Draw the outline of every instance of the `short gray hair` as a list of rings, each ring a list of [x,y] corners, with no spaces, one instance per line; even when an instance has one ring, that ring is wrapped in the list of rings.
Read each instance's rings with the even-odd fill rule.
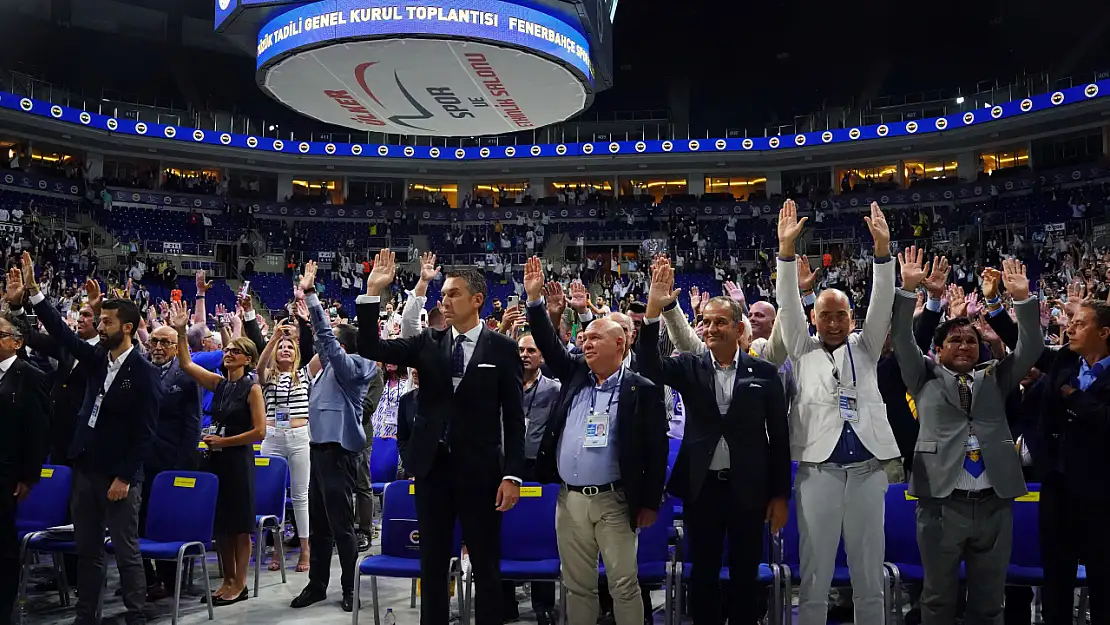
[[[737,324],[746,324],[747,320],[743,312],[743,309],[740,303],[730,297],[724,296],[717,296],[710,299],[707,305],[715,303],[726,307],[730,312],[731,319]]]

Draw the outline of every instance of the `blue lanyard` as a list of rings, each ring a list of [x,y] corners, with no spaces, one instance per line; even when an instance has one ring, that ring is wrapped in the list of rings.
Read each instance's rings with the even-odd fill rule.
[[[610,395],[606,413],[607,415],[611,414],[613,404],[618,398],[621,385],[623,380],[624,368],[622,364],[616,386]],[[596,414],[596,402],[599,389],[599,385],[594,385],[592,391],[591,399],[590,414]]]

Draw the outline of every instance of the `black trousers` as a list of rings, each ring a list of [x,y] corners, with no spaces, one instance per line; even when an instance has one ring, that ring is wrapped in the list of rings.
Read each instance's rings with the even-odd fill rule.
[[[358,547],[355,535],[355,523],[353,495],[357,473],[357,461],[359,454],[345,449],[337,443],[310,444],[309,514],[310,518],[310,562],[309,585],[326,592],[330,579],[330,572],[333,550],[337,550],[341,566],[341,588],[344,596],[353,595],[358,553]]]
[[[1110,510],[1110,502],[1071,488],[1064,475],[1053,471],[1048,473],[1042,481],[1039,508],[1039,532],[1046,582],[1043,588],[1043,617],[1046,625],[1071,625],[1074,592],[1078,563],[1085,566],[1089,588],[1091,621],[1092,625],[1110,625],[1110,534],[1106,530],[1107,514]]]
[[[17,597],[20,572],[19,549],[15,520],[17,504],[13,496],[15,482],[10,480],[0,480],[0,625],[9,625],[12,621],[12,615]]]
[[[461,525],[463,541],[467,548],[476,586],[475,625],[503,625],[503,592],[500,568],[502,514],[495,509],[496,494],[502,478],[498,459],[490,459],[490,463],[477,466],[475,462],[463,462],[457,453],[449,452],[441,445],[428,475],[415,478],[415,495],[420,536],[420,552],[422,593],[420,625],[442,625],[449,622],[449,600],[448,575],[454,532],[456,518]]]
[[[554,610],[555,604],[556,584],[552,582],[530,582],[533,613],[550,612]],[[507,580],[503,583],[504,603],[504,614],[506,618],[519,616],[515,592],[516,584]],[[525,482],[537,482],[535,472],[535,459],[526,459],[525,471],[522,477]],[[608,597],[607,585],[599,585],[599,592],[604,587],[606,597]],[[612,600],[609,596],[610,612]]]
[[[726,617],[730,625],[747,625],[758,621],[761,589],[757,581],[758,567],[764,551],[765,533],[765,510],[746,507],[737,500],[728,481],[720,481],[711,476],[705,481],[695,500],[684,500],[684,522],[688,538],[692,571],[690,582],[689,611],[695,625],[721,625]],[[729,597],[726,614],[722,608],[720,570],[724,561],[727,535],[727,563],[730,569],[730,579],[726,593]]]

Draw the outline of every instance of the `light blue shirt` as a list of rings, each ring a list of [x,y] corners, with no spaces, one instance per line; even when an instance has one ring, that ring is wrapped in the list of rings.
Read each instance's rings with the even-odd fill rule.
[[[1092,386],[1099,376],[1106,372],[1110,367],[1110,356],[1100,360],[1093,365],[1089,365],[1085,359],[1080,358],[1080,365],[1077,380],[1077,386],[1079,390],[1086,391]]]
[[[562,481],[571,486],[601,486],[620,480],[618,437],[619,421],[617,417],[619,401],[619,388],[623,380],[625,370],[624,365],[600,385],[594,384],[580,389],[573,399],[559,443],[558,454],[558,471]],[[587,420],[592,412],[609,414],[608,443],[606,447],[584,447]]]

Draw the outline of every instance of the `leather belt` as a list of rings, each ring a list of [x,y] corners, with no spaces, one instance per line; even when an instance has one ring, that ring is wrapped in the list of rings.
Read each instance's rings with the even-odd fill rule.
[[[618,480],[609,484],[581,486],[566,484],[565,485],[568,490],[581,493],[589,497],[595,496],[599,494],[617,490],[623,486],[622,482]]]
[[[995,496],[995,492],[993,488],[988,488],[976,491],[958,490],[960,489],[953,490],[950,496],[952,499],[967,500],[975,501],[990,498]]]

